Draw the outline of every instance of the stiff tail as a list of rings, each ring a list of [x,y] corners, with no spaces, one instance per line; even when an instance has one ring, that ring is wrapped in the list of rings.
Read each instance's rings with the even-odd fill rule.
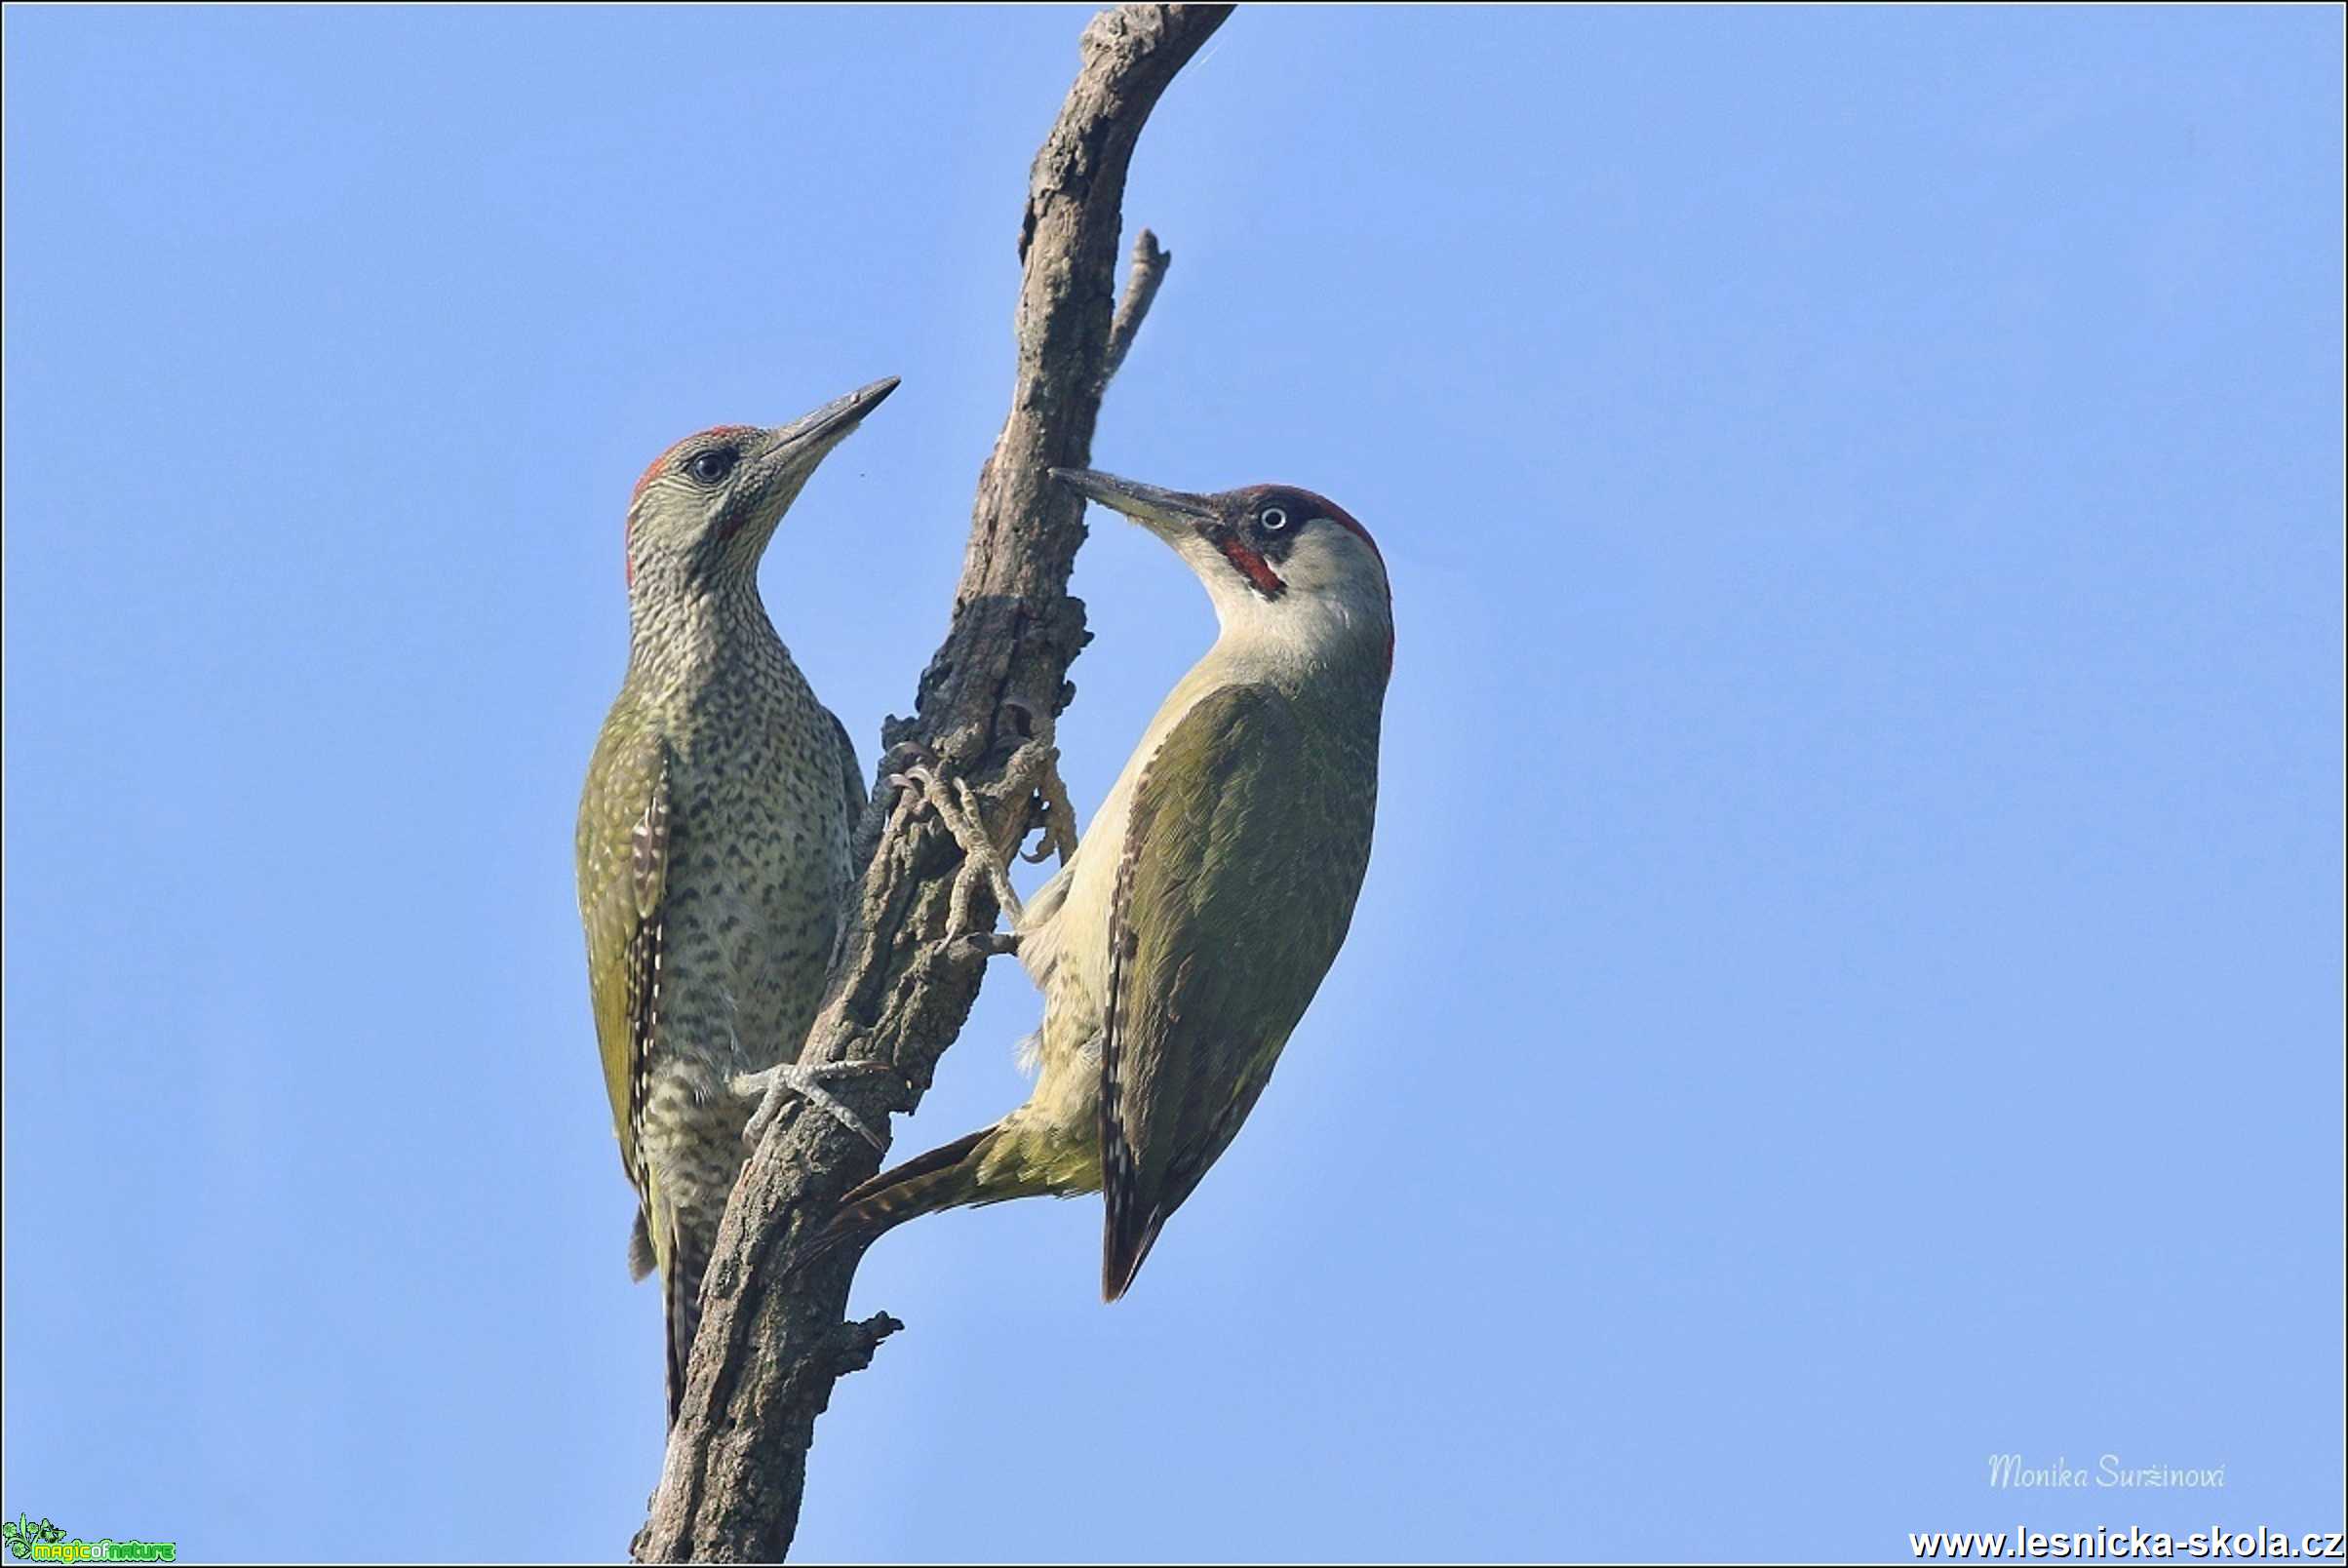
[[[1097,1190],[1097,1179],[1086,1179],[1081,1170],[1058,1173],[1035,1161],[1027,1137],[1016,1128],[1017,1117],[939,1147],[878,1175],[844,1195],[838,1210],[811,1241],[803,1244],[786,1267],[793,1273],[842,1245],[864,1247],[904,1221],[950,1207],[986,1204],[1026,1196]]]
[[[688,1254],[681,1229],[671,1228],[662,1282],[665,1315],[665,1388],[668,1424],[673,1427],[681,1407],[689,1357],[700,1320],[700,1292],[708,1261],[705,1255]]]
[[[850,1241],[866,1244],[897,1225],[920,1215],[953,1206],[991,1200],[980,1187],[979,1166],[989,1144],[999,1129],[992,1126],[937,1148],[880,1174],[850,1191],[816,1243],[825,1248]]]

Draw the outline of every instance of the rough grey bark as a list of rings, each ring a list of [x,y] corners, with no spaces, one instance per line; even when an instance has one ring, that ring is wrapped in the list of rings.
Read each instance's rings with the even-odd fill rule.
[[[1010,412],[980,476],[962,574],[946,639],[918,683],[917,718],[887,723],[878,784],[859,840],[868,866],[833,963],[825,1001],[800,1060],[887,1063],[895,1072],[840,1081],[836,1091],[875,1126],[918,1103],[945,1047],[959,1034],[983,979],[985,948],[966,934],[993,926],[996,900],[915,793],[891,787],[890,776],[912,749],[927,752],[978,790],[990,829],[1011,844],[1038,826],[1064,852],[1074,839],[1049,742],[1052,722],[1074,696],[1066,672],[1087,638],[1081,605],[1065,591],[1084,529],[1081,499],[1047,479],[1050,466],[1086,466],[1103,388],[1147,309],[1168,258],[1145,233],[1125,308],[1113,316],[1121,200],[1131,152],[1157,97],[1233,8],[1220,5],[1125,5],[1101,12],[1082,33],[1080,70],[1034,165],[1019,249],[1024,271],[1016,316],[1017,372]],[[774,1560],[786,1555],[795,1534],[814,1423],[840,1375],[868,1366],[880,1341],[902,1325],[883,1313],[853,1324],[842,1319],[857,1257],[843,1248],[785,1273],[847,1189],[879,1169],[877,1151],[835,1119],[795,1103],[777,1117],[750,1157],[727,1210],[704,1288],[704,1314],[649,1518],[633,1545],[639,1560]]]

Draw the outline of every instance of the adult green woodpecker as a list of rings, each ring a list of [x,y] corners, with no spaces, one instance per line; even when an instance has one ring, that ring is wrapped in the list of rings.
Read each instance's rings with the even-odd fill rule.
[[[828,1234],[837,1240],[866,1239],[910,1217],[948,1206],[1102,1191],[1105,1198],[1103,1298],[1124,1294],[1163,1225],[1236,1135],[1343,943],[1371,852],[1381,716],[1394,647],[1389,578],[1371,535],[1341,507],[1308,490],[1266,485],[1207,496],[1171,491],[1092,472],[1056,470],[1053,477],[1138,522],[1173,548],[1204,583],[1221,624],[1218,639],[1161,704],[1072,858],[1023,910],[964,789],[916,776],[971,856],[985,856],[1021,960],[1046,1000],[1042,1029],[1031,1041],[1041,1068],[1031,1099],[997,1124],[885,1172],[849,1194]]]
[[[640,1202],[629,1253],[634,1277],[658,1268],[664,1285],[668,1411],[673,1423],[699,1313],[699,1290],[721,1219],[744,1158],[748,1115],[777,1078],[856,1126],[857,1118],[817,1083],[825,1072],[792,1066],[815,1013],[852,874],[850,839],[866,801],[860,769],[845,728],[817,699],[771,624],[759,594],[757,568],[783,515],[822,460],[898,383],[888,377],[778,428],[719,426],[675,445],[643,474],[630,502],[625,535],[631,637],[627,673],[593,752],[576,827],[576,872],[595,1023],[621,1158]]]

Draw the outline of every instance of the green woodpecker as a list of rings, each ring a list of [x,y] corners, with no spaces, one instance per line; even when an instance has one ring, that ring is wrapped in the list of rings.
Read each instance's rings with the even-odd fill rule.
[[[1389,578],[1369,533],[1343,509],[1311,491],[1267,485],[1208,496],[1176,492],[1089,472],[1054,470],[1054,478],[1136,520],[1172,547],[1203,581],[1221,623],[1219,639],[1161,704],[1072,858],[1022,910],[966,790],[917,778],[970,855],[986,857],[1024,965],[1046,999],[1042,1028],[1031,1043],[1041,1065],[1032,1098],[998,1123],[881,1174],[848,1195],[829,1236],[859,1241],[924,1211],[1037,1195],[1105,1194],[1104,1299],[1124,1294],[1161,1228],[1237,1133],[1343,943],[1371,851],[1381,717],[1393,647]]]
[[[699,1315],[699,1288],[724,1207],[745,1156],[744,1127],[761,1095],[780,1080],[851,1123],[857,1119],[815,1082],[824,1073],[791,1066],[814,1016],[852,874],[850,843],[866,795],[849,735],[811,690],[770,622],[758,592],[757,567],[781,518],[821,461],[898,383],[880,380],[780,428],[719,426],[675,445],[644,473],[630,501],[625,537],[631,639],[627,673],[593,752],[576,825],[576,871],[595,1024],[623,1166],[640,1199],[629,1258],[636,1278],[657,1267],[664,1281],[668,1412],[673,1422]]]

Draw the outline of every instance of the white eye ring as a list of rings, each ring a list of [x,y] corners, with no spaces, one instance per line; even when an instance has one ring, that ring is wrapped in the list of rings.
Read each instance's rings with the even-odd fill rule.
[[[1269,507],[1259,514],[1259,525],[1268,531],[1280,531],[1288,526],[1288,517],[1285,511],[1278,507]]]

